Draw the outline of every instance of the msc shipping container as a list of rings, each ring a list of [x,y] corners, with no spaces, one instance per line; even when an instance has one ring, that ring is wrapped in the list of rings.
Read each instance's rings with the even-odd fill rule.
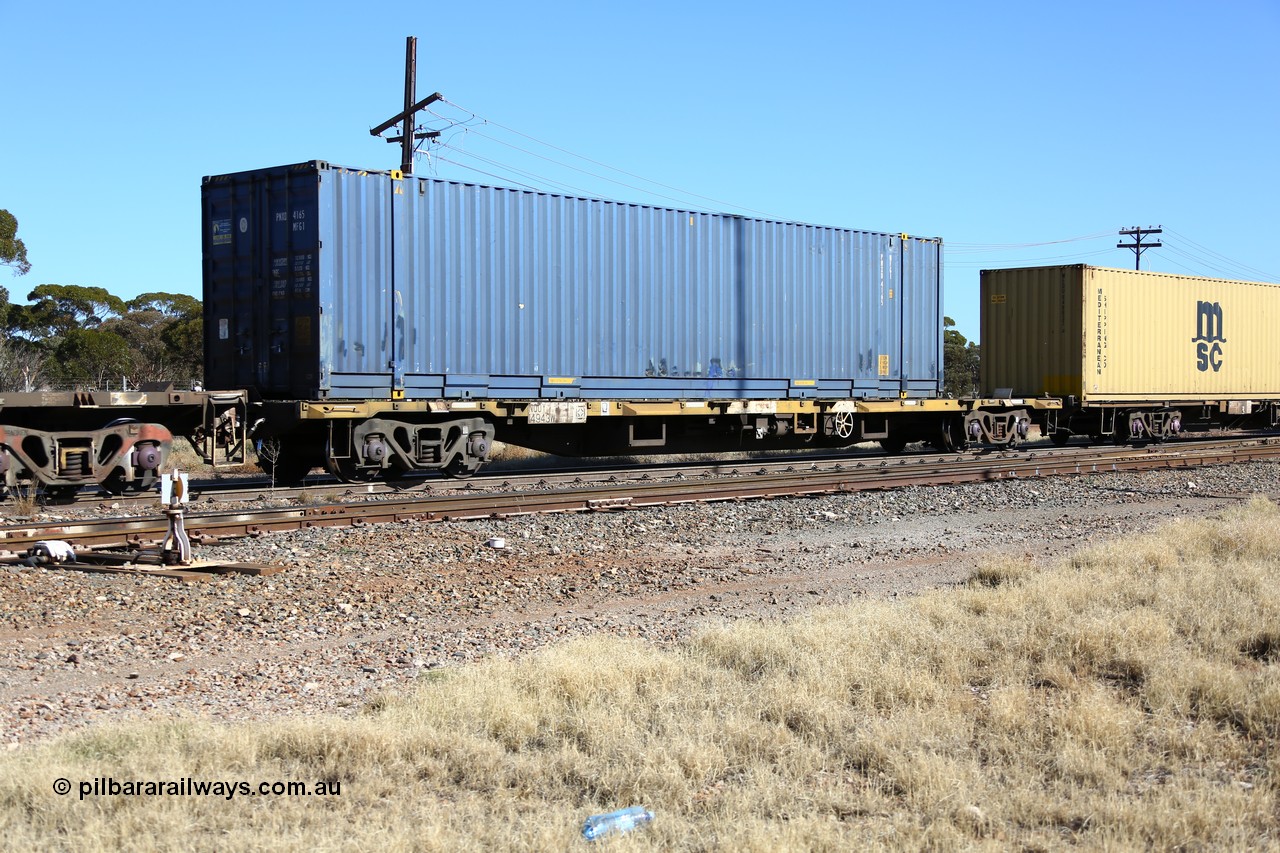
[[[1148,402],[1222,404],[1232,401],[1280,400],[1280,340],[1275,321],[1280,315],[1280,285],[1076,265],[981,271],[981,381],[986,395],[1007,388],[1014,397],[1046,394],[1062,398],[1073,397],[1086,406]]]
[[[311,162],[205,178],[202,184],[206,378],[209,387],[248,388],[264,399],[600,398],[605,399],[933,398],[941,390],[941,241],[501,188]]]

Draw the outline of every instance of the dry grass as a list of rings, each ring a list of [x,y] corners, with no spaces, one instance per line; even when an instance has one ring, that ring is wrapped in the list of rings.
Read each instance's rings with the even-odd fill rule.
[[[185,437],[175,436],[168,456],[164,465],[164,473],[174,470],[193,475],[207,476],[213,469],[204,462]]]
[[[809,850],[862,849],[1276,849],[1280,838],[1280,545],[1277,507],[1259,499],[1220,520],[1175,522],[1160,533],[1086,551],[1047,572],[1016,561],[987,568],[966,588],[897,603],[871,602],[820,611],[788,623],[743,623],[711,630],[672,650],[605,638],[571,642],[526,658],[434,672],[412,694],[383,697],[356,720],[319,719],[230,726],[181,721],[101,730],[0,756],[0,836],[14,849],[559,849],[586,844],[576,835],[587,814],[632,804],[647,804],[658,819],[615,845],[627,849]],[[50,787],[58,776],[77,781],[109,776],[119,779],[341,780],[342,796],[327,798],[56,797]]]
[[[194,449],[184,436],[175,436],[170,453],[164,465],[164,473],[175,469],[193,476],[203,478],[261,476],[263,472],[256,463],[253,453],[248,453],[248,462],[229,464],[223,461],[223,454],[219,451],[219,463],[217,467],[207,464]]]
[[[5,495],[7,506],[1,511],[3,515],[18,519],[30,519],[35,517],[41,509],[39,500],[34,488],[24,488],[12,491]]]

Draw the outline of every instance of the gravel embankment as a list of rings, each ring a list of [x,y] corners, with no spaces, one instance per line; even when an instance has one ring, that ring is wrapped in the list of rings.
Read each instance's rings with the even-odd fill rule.
[[[198,558],[226,562],[267,562],[288,567],[272,577],[226,576],[206,583],[28,568],[0,568],[0,742],[14,745],[107,720],[177,713],[243,720],[281,713],[353,712],[378,691],[406,684],[428,669],[534,649],[565,636],[604,632],[668,642],[709,621],[778,617],[857,596],[890,597],[960,583],[985,559],[997,552],[1048,558],[1090,539],[1144,530],[1173,517],[1210,514],[1253,493],[1280,495],[1280,464],[1256,463],[1207,469],[924,488],[831,497],[681,506],[661,509],[458,523],[416,523],[308,530],[196,549]],[[494,536],[506,539],[502,550],[485,545]]]

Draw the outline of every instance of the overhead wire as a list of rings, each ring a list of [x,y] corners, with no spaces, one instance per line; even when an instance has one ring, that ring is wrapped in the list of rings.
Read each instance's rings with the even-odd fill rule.
[[[477,133],[498,143],[584,174],[657,197],[679,202],[683,199],[696,199],[723,207],[728,207],[756,214],[771,219],[779,218],[765,212],[724,200],[706,196],[648,178],[577,153],[537,138],[478,114],[443,97],[441,101],[478,119],[484,124],[494,127],[567,155],[608,170],[677,193],[681,197],[675,197],[641,187],[552,159],[485,134]]]
[[[1200,276],[1202,273],[1184,265],[1166,256],[1163,261],[1176,267],[1192,275]]]
[[[1270,273],[1235,260],[1195,241],[1185,235],[1171,229],[1165,229],[1167,233],[1173,235],[1176,239],[1174,244],[1170,244],[1167,236],[1163,241],[1166,247],[1174,247],[1176,251],[1181,251],[1196,258],[1205,268],[1226,274],[1231,277],[1260,278],[1267,281],[1280,281],[1280,276]],[[1182,241],[1212,257],[1201,257],[1185,248],[1176,248],[1177,241]]]
[[[1206,258],[1197,253],[1188,251],[1165,240],[1163,248],[1188,260],[1195,264],[1199,270],[1197,274],[1212,277],[1234,279],[1260,278],[1264,280],[1277,280],[1261,271],[1242,266],[1233,268],[1225,267],[1211,259]]]
[[[587,190],[515,167],[509,164],[497,161],[452,145],[441,145],[457,154],[477,160],[498,168],[504,168],[530,179],[537,181],[542,181],[551,186],[560,187],[562,191],[567,191],[580,194],[588,194]],[[463,169],[470,167],[463,165]]]
[[[948,250],[967,253],[1011,249],[1019,249],[1086,241],[1111,236],[1115,232],[1108,231],[1092,234],[1047,241],[1016,243],[984,243],[948,242]]]
[[[500,181],[506,181],[523,188],[535,191],[539,191],[538,187],[531,186],[507,176],[492,173],[459,163],[437,154],[434,158],[443,162],[473,171],[493,178]]]
[[[489,135],[479,131],[472,131],[476,135],[537,158],[568,169],[593,177],[613,183],[656,197],[679,203],[683,202],[681,198],[660,193],[610,178],[537,153]],[[748,208],[739,208],[745,210]]]
[[[1079,252],[1070,254],[1020,258],[964,258],[954,260],[944,254],[944,261],[948,266],[972,268],[987,268],[1017,264],[1042,264],[1054,261],[1071,261],[1091,257],[1095,257],[1106,254],[1115,250],[1109,249],[1102,249],[1089,252]]]
[[[523,180],[426,151],[420,155],[529,190],[588,195],[598,194],[574,184],[475,153],[456,144],[457,136],[473,135],[544,162],[683,206],[693,199],[777,219],[766,212],[685,190],[611,165],[538,138],[483,116],[443,97],[439,103],[465,113],[464,117],[445,115],[432,108],[425,110],[433,117],[425,124],[441,133],[434,147],[448,150],[461,157],[521,176]],[[1052,240],[997,243],[957,241],[947,243],[947,264],[956,267],[985,267],[1014,264],[1025,264],[1098,257],[1118,250],[1112,247],[1067,255],[1009,258],[1000,257],[1006,252],[1113,238],[1116,232],[1108,230]],[[1172,229],[1163,230],[1175,240],[1164,237],[1162,248],[1194,265],[1196,270],[1164,254],[1168,263],[1190,273],[1274,280],[1278,277],[1228,257]],[[480,126],[497,129],[601,168],[677,194],[672,195],[583,168],[482,131]]]

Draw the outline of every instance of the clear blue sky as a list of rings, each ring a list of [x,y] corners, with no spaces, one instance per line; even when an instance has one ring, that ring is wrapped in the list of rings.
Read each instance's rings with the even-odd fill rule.
[[[979,268],[1073,261],[1132,268],[1133,253],[1115,248],[1119,227],[1163,225],[1165,247],[1144,254],[1143,269],[1276,281],[1280,273],[1280,0],[1043,3],[667,2],[626,3],[494,2],[459,4],[365,2],[41,4],[9,0],[2,4],[4,109],[0,143],[0,206],[15,214],[33,269],[22,279],[0,272],[14,302],[40,283],[101,286],[125,298],[152,290],[200,294],[200,179],[204,175],[317,159],[365,168],[395,168],[400,151],[367,132],[402,107],[404,38],[419,36],[419,98],[438,90],[450,101],[437,111],[450,120],[476,118],[445,133],[449,147],[420,162],[416,173],[505,185],[520,183],[612,198],[944,238],[946,246],[946,309],[967,336],[977,337]],[[593,175],[566,169],[532,154],[576,165]]]

